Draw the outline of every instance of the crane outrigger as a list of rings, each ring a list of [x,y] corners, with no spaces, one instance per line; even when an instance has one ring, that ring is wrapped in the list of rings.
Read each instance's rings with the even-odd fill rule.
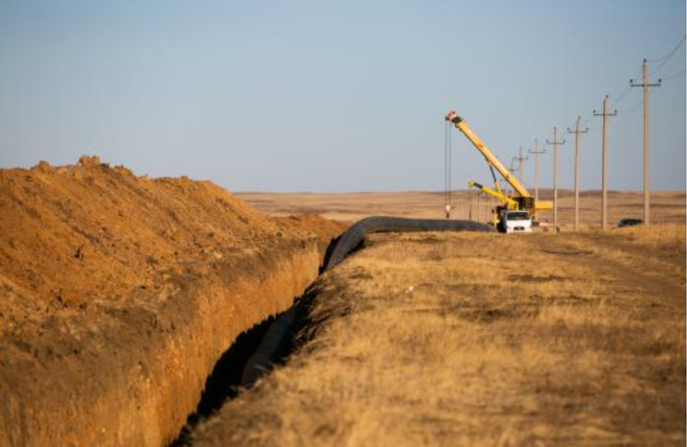
[[[467,185],[477,188],[486,193],[499,199],[500,203],[492,212],[493,216],[492,222],[501,232],[531,231],[532,220],[539,211],[552,209],[552,201],[536,201],[525,187],[500,161],[482,141],[470,128],[465,120],[458,116],[457,112],[451,110],[445,117],[446,121],[453,123],[467,138],[484,157],[491,171],[494,183],[495,189],[490,188],[471,180]],[[503,192],[494,171],[498,172],[513,189],[514,193],[511,198]]]

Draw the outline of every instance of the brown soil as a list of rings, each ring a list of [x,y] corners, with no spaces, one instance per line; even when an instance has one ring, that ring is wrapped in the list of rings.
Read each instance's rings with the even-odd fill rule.
[[[316,214],[308,213],[304,214],[293,215],[282,217],[274,217],[273,219],[288,228],[296,230],[305,229],[318,237],[320,241],[318,246],[323,256],[331,240],[336,238],[350,226],[350,222],[345,222],[326,219]]]
[[[160,446],[174,438],[199,399],[206,378],[218,358],[239,334],[273,314],[285,310],[316,276],[321,257],[318,251],[338,229],[317,217],[274,219],[264,216],[213,183],[181,179],[137,177],[124,167],[111,168],[96,157],[82,157],[77,165],[54,168],[43,162],[32,169],[0,170],[0,346],[0,445],[125,445]]]

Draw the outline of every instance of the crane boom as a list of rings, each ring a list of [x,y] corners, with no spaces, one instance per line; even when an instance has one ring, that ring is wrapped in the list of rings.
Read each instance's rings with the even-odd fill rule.
[[[507,169],[481,140],[472,131],[468,125],[455,111],[451,110],[445,117],[446,121],[452,122],[470,141],[480,152],[485,158],[488,164],[496,169],[501,175],[513,188],[520,197],[531,197],[531,195],[518,179]]]
[[[499,199],[501,202],[506,203],[514,210],[517,206],[517,202],[509,197],[500,192],[483,185],[477,182],[473,181],[469,181],[468,186],[477,188],[486,193]]]

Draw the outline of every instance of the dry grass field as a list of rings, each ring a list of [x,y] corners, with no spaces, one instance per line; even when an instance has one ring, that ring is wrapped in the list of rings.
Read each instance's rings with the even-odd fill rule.
[[[239,193],[235,194],[267,214],[280,216],[306,212],[319,214],[330,219],[349,221],[355,221],[371,215],[388,215],[423,218],[444,218],[444,193],[428,192],[389,192],[385,193]],[[653,192],[652,197],[652,220],[657,223],[684,223],[686,218],[686,208],[687,204],[685,192]],[[475,191],[454,191],[452,218],[485,221],[489,219],[489,212],[495,202],[488,197]],[[609,196],[609,223],[614,225],[622,218],[643,216],[643,195],[639,192],[620,192],[610,191]],[[580,223],[585,226],[599,226],[601,197],[599,191],[583,191],[580,195]],[[559,219],[563,230],[572,225],[574,213],[574,199],[570,190],[560,190]],[[540,199],[551,200],[552,194],[551,190],[540,190]],[[553,221],[551,213],[542,213],[541,218]]]
[[[317,280],[311,311],[312,327],[302,336],[302,346],[288,362],[250,391],[227,403],[215,417],[201,424],[195,439],[196,446],[246,445],[267,446],[411,446],[676,445],[685,445],[685,225],[672,225],[559,235],[547,234],[524,235],[419,233],[378,235],[368,238],[365,248]]]

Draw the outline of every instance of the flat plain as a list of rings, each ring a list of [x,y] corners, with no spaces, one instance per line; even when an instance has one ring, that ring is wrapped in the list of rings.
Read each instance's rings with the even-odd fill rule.
[[[253,193],[247,192],[234,194],[265,213],[278,216],[302,213],[314,213],[333,220],[353,221],[372,215],[388,215],[423,218],[445,218],[445,193],[433,192],[410,192],[311,193]],[[686,216],[685,212],[687,204],[685,192],[660,191],[651,193],[652,222],[661,223],[684,223]],[[452,218],[486,221],[495,202],[488,197],[475,191],[460,190],[452,193],[451,202],[453,207]],[[610,191],[608,196],[609,202],[608,215],[609,223],[615,225],[622,218],[643,218],[643,194],[639,192],[626,192]],[[586,227],[600,226],[601,195],[599,191],[580,191],[580,224]],[[563,231],[572,226],[574,213],[574,198],[571,190],[559,190],[559,221]],[[552,200],[552,190],[540,190],[540,199]],[[539,218],[553,222],[552,212],[544,212]]]

